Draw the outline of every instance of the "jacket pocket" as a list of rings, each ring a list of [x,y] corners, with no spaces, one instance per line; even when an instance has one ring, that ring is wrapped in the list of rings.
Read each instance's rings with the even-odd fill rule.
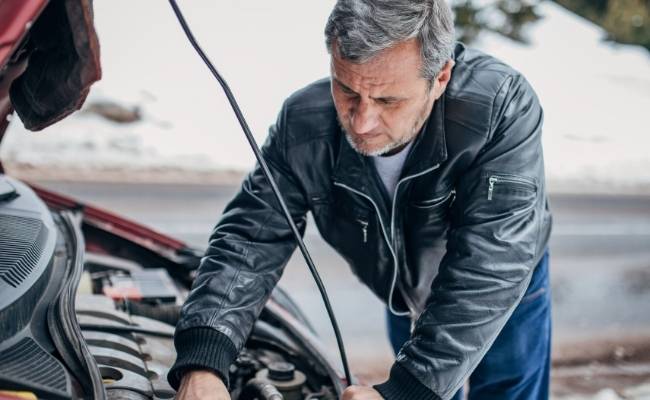
[[[449,223],[449,211],[451,206],[455,199],[456,194],[455,190],[450,190],[445,194],[425,200],[411,201],[408,205],[404,227],[405,239],[409,246],[411,252],[419,253],[423,250],[426,254],[437,245],[445,236]],[[416,250],[414,247],[423,247]]]
[[[491,201],[500,195],[506,195],[515,194],[520,191],[522,194],[529,193],[537,193],[537,184],[535,180],[531,178],[519,175],[499,173],[490,173],[492,172],[486,174],[487,182],[487,200]]]
[[[426,200],[411,202],[410,205],[415,208],[424,210],[436,208],[445,204],[449,201],[449,205],[452,203],[455,196],[455,190],[450,190],[447,194],[430,199]]]
[[[358,249],[361,244],[366,245],[376,233],[373,221],[373,213],[369,208],[365,208],[351,202],[346,203],[340,198],[328,196],[312,196],[311,200],[312,204],[312,212],[322,237],[333,247],[348,256],[348,247]]]
[[[525,263],[530,261],[535,255],[537,232],[538,227],[536,206],[539,202],[539,191],[537,182],[534,178],[515,174],[491,171],[485,171],[481,176],[478,186],[470,199],[464,205],[462,219],[462,224],[473,225],[478,233],[488,242],[496,243],[495,249],[502,248],[508,248],[514,250],[509,252],[508,257],[511,261]]]

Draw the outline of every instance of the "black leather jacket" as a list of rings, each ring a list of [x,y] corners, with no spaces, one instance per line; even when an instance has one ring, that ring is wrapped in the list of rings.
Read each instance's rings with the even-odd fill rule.
[[[435,103],[430,117],[411,149],[393,198],[388,197],[371,159],[360,155],[349,146],[340,129],[331,97],[329,80],[318,81],[292,95],[286,102],[262,149],[296,222],[304,230],[306,212],[311,211],[322,237],[343,256],[359,279],[394,310],[418,317],[412,339],[401,349],[388,381],[376,387],[387,398],[450,398],[477,365],[521,299],[549,240],[551,221],[546,198],[541,140],[542,110],[533,89],[519,73],[494,58],[458,44],[454,56],[456,63],[446,93]],[[186,368],[208,367],[226,378],[228,367],[241,347],[297,244],[259,167],[248,176],[216,226],[176,331],[177,362],[168,377],[173,386],[177,386],[180,375]]]

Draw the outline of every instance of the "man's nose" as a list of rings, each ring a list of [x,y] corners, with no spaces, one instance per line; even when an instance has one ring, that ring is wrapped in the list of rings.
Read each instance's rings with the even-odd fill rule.
[[[377,108],[375,107],[367,101],[360,101],[355,109],[352,110],[351,115],[351,126],[355,134],[363,134],[370,133],[378,124],[378,119],[379,117]]]

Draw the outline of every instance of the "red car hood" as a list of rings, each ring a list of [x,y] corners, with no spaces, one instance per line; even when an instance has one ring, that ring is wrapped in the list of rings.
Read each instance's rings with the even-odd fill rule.
[[[101,77],[99,57],[99,46],[93,23],[92,0],[62,0],[50,2],[46,0],[1,0],[0,5],[0,141],[8,124],[7,117],[15,110],[27,129],[40,130],[65,117],[81,107],[89,91],[90,86]]]

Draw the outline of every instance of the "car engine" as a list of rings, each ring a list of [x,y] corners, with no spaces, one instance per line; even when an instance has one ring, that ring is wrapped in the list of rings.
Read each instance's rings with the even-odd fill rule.
[[[172,399],[175,395],[165,376],[175,360],[173,341],[174,329],[201,253],[190,249],[177,250],[153,245],[145,230],[132,229],[130,237],[116,228],[120,220],[111,221],[108,214],[40,190],[33,189],[21,182],[0,174],[0,399],[25,398],[68,399]],[[255,325],[245,347],[230,370],[231,396],[234,400],[270,399],[336,399],[343,389],[343,381],[337,368],[328,360],[315,332],[299,309],[282,289],[276,289]]]

